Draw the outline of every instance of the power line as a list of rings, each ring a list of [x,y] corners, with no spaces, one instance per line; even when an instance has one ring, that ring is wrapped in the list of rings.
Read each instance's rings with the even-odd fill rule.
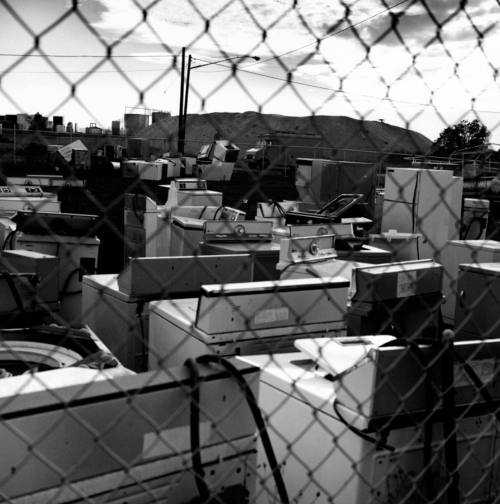
[[[238,71],[262,77],[280,81],[295,85],[297,85],[333,92],[341,93],[347,95],[348,92],[342,89],[325,86],[292,80],[290,79],[257,72],[239,68]],[[413,106],[428,107],[435,107],[433,103],[414,102],[406,100],[400,100],[387,97],[374,96],[360,93],[349,93],[355,96],[393,103],[399,103]],[[482,110],[473,108],[471,111],[488,114],[500,114],[500,111],[490,110]],[[451,107],[445,107],[439,106],[440,110],[442,108],[453,108]],[[232,68],[227,67],[228,69]]]
[[[288,79],[252,71],[241,69],[238,71],[269,78],[286,82],[291,84],[303,86],[329,91],[347,94],[346,90],[324,86],[303,82]],[[393,102],[404,103],[412,105],[427,106],[431,104],[417,102],[413,102],[402,100],[398,100],[392,99],[388,97],[376,97],[371,95],[359,94],[359,93],[355,95],[367,98]]]
[[[243,68],[239,68],[237,72],[241,72],[256,76],[284,82],[295,85],[332,92],[341,93],[347,95],[347,91],[337,88],[293,80],[268,74],[247,70]],[[399,103],[413,106],[430,107],[435,106],[431,103],[415,102],[405,100],[400,100],[387,97],[383,97],[363,94],[359,93],[349,93],[356,96],[381,101],[386,101],[392,103]],[[62,75],[71,74],[85,74],[85,71],[70,71],[66,72],[60,71],[35,71],[17,72],[13,71],[8,73],[17,74],[58,74]],[[159,69],[135,69],[131,70],[95,70],[91,73],[129,73],[152,72],[157,72],[162,71]],[[476,112],[488,114],[500,114],[500,111],[490,110],[470,109]],[[232,70],[232,68],[222,64],[214,63],[215,65],[225,67],[223,71]],[[208,71],[203,71],[200,73],[212,73]],[[438,108],[451,108],[441,106]],[[204,60],[197,58],[200,62]]]
[[[411,0],[401,0],[395,4],[364,19],[356,23],[352,24],[345,28],[340,29],[334,32],[328,34],[323,37],[319,38],[314,42],[309,43],[296,48],[274,56],[261,60],[257,62],[246,65],[243,68],[249,67],[279,59],[283,57],[313,45],[317,45],[319,42],[342,33],[360,25],[369,21],[380,15],[393,9],[401,5],[410,1]],[[199,61],[205,61],[204,59]],[[241,68],[240,71],[244,71]],[[212,73],[216,73],[216,71]]]
[[[388,7],[383,10],[376,13],[356,23],[355,23],[319,38],[315,41],[277,55],[267,58],[255,63],[251,63],[244,66],[247,67],[252,66],[281,58],[288,55],[301,50],[312,45],[317,45],[321,41],[340,34],[351,29],[369,21],[380,15],[385,13],[401,5],[410,1],[411,0],[401,0],[393,5]]]
[[[11,71],[5,75],[16,74],[16,75],[23,74],[54,74],[58,75],[77,74],[85,74],[89,71],[64,71],[48,70],[46,71]],[[164,70],[160,68],[155,69],[133,69],[117,70],[119,69],[111,70],[94,70],[90,72],[93,76],[94,73],[118,73],[123,74],[145,72],[163,72]],[[1,71],[0,70],[0,75],[3,75]]]
[[[123,58],[138,58],[142,57],[167,58],[174,58],[178,55],[168,54],[150,54],[128,55],[119,55],[113,54],[109,57],[105,54],[98,55],[84,54],[74,54],[70,55],[58,54],[34,54],[0,53],[0,56],[7,57],[19,57],[21,56],[25,58],[30,57],[55,58],[104,58],[108,59]]]

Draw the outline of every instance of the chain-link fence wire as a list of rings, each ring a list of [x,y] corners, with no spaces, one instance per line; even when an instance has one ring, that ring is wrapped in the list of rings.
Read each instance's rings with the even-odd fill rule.
[[[0,495],[4,502],[336,502],[415,503],[496,502],[500,475],[498,455],[498,316],[497,166],[491,151],[472,159],[461,152],[446,158],[426,157],[429,145],[410,129],[420,114],[408,118],[399,101],[390,102],[407,129],[371,122],[341,87],[372,59],[372,51],[393,36],[411,61],[394,83],[378,75],[388,94],[411,71],[429,88],[418,64],[425,47],[435,44],[457,69],[461,64],[447,43],[446,29],[458,20],[474,33],[471,49],[481,51],[495,76],[498,71],[482,45],[489,29],[475,21],[476,7],[466,2],[449,4],[445,17],[437,6],[421,1],[376,4],[364,22],[380,16],[391,21],[370,42],[350,13],[354,5],[341,4],[342,14],[320,38],[298,2],[286,4],[273,22],[264,22],[252,3],[232,1],[208,15],[203,4],[188,3],[204,27],[185,48],[192,51],[206,35],[226,60],[215,67],[228,75],[209,93],[186,80],[185,84],[202,108],[231,83],[255,106],[252,129],[243,113],[240,124],[225,123],[221,114],[182,118],[166,116],[159,123],[125,136],[96,131],[47,131],[42,116],[24,130],[19,117],[5,116],[2,124],[1,265],[1,436],[6,455],[0,466]],[[84,2],[71,2],[49,26],[35,30],[17,3],[1,1],[2,12],[31,40],[29,47],[2,67],[2,84],[31,57],[39,57],[66,85],[49,115],[74,101],[97,123],[99,114],[86,103],[85,84],[108,64],[123,79],[140,108],[146,103],[149,92],[165,78],[182,76],[182,59],[176,43],[160,33],[154,21],[160,1],[145,5],[133,1],[138,19],[110,42],[95,28]],[[271,96],[261,100],[243,77],[254,73],[246,57],[232,58],[211,27],[231,8],[238,7],[257,36],[248,54],[264,48],[285,74]],[[339,80],[323,104],[342,93],[357,117],[336,128],[310,102],[294,70],[316,58]],[[75,19],[90,32],[102,53],[76,80],[44,46],[44,40]],[[147,84],[126,70],[120,50],[143,28],[160,44],[170,64]],[[267,38],[289,15],[295,15],[314,40],[304,58],[290,66],[286,56],[298,50],[277,53]],[[338,73],[324,51],[322,41],[339,33],[357,40],[366,54],[343,75]],[[417,53],[406,41],[402,22],[409,8],[418,8],[436,27]],[[299,125],[262,113],[273,99],[290,92],[310,113]],[[30,112],[9,85],[1,85],[2,96],[19,111]],[[443,112],[432,99],[427,105],[446,126]],[[240,151],[236,162],[222,158],[232,149]],[[79,139],[85,146],[61,149]]]

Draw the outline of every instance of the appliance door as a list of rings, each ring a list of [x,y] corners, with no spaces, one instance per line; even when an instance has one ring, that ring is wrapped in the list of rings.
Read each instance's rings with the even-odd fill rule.
[[[382,231],[385,232],[390,230],[394,230],[405,233],[414,233],[416,210],[416,205],[400,202],[384,201],[383,210]]]
[[[410,204],[418,201],[418,195],[420,174],[419,170],[391,168],[387,168],[385,179],[384,201],[388,201],[392,202],[397,201]]]

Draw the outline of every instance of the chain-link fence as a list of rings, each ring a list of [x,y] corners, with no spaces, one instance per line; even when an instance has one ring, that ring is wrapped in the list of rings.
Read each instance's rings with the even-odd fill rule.
[[[0,97],[7,110],[0,118],[0,244],[0,440],[5,453],[0,462],[0,501],[12,503],[368,503],[494,503],[499,495],[500,349],[500,269],[498,156],[487,136],[460,139],[446,155],[416,130],[430,117],[439,125],[435,136],[453,122],[496,117],[486,98],[498,92],[495,41],[499,6],[494,2],[285,2],[139,2],[121,3],[76,1],[35,4],[2,0],[0,10],[6,29],[0,40]],[[124,128],[116,120],[109,131],[98,125],[106,105],[127,99]],[[92,122],[85,130],[54,115],[75,103]],[[180,113],[162,112],[155,95],[172,94]],[[156,46],[154,55],[141,51],[140,39]],[[497,134],[495,121],[488,121],[490,140]],[[447,92],[463,100],[450,106]],[[281,115],[272,114],[275,100],[281,104]],[[225,112],[207,114],[212,104]]]

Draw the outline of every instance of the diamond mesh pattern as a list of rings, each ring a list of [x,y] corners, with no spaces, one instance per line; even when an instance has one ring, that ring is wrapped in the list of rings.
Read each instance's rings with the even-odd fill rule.
[[[51,2],[44,6],[0,0],[5,32],[0,38],[0,122],[0,239],[0,436],[5,455],[0,463],[1,502],[218,503],[496,503],[499,488],[500,248],[498,225],[498,156],[494,148],[499,116],[491,105],[499,91],[496,47],[498,2],[401,0],[397,2],[321,1],[188,0]],[[446,157],[434,156],[436,146],[417,131],[427,129],[437,136],[451,124],[476,120],[489,126],[483,142],[460,138]],[[122,131],[101,129],[116,104],[126,112]],[[57,113],[91,120],[85,135],[74,123],[56,126]],[[158,110],[158,102],[181,108],[177,116]]]

